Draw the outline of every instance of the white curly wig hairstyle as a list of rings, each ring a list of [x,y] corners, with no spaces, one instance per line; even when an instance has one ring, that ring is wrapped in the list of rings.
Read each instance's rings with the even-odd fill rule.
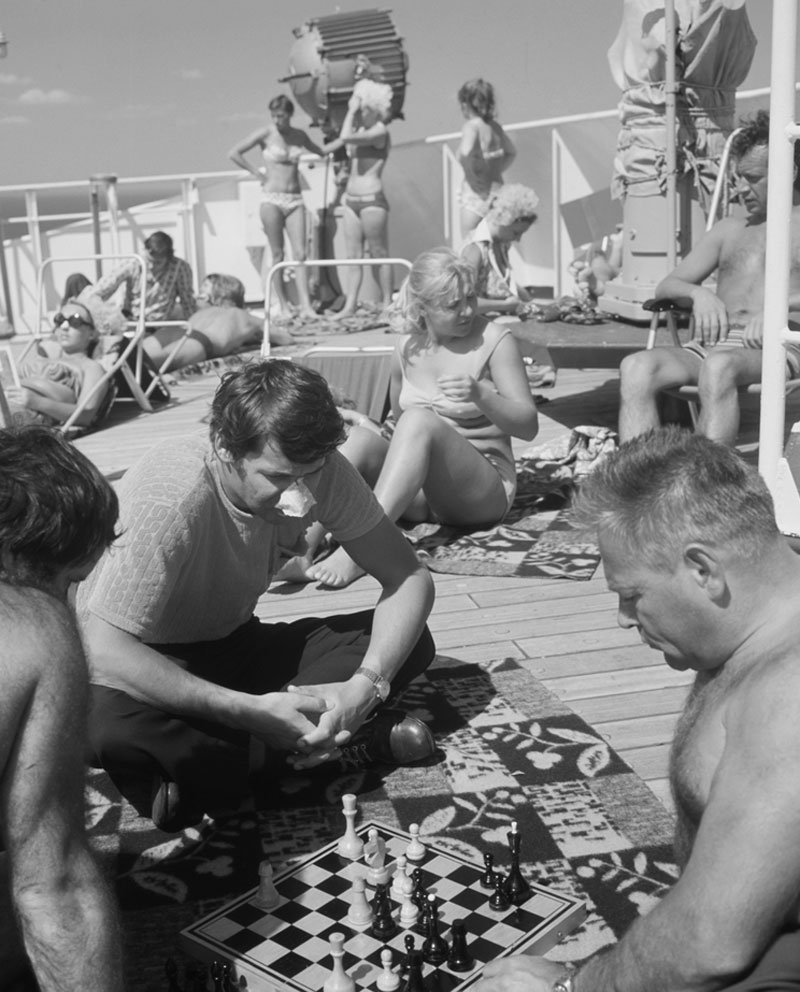
[[[491,198],[488,205],[487,218],[500,225],[508,225],[522,219],[535,221],[537,217],[536,211],[539,203],[539,197],[533,189],[522,184],[516,183],[502,185]]]
[[[354,84],[353,94],[358,96],[362,108],[374,111],[384,122],[389,120],[391,113],[392,90],[391,85],[364,78]]]

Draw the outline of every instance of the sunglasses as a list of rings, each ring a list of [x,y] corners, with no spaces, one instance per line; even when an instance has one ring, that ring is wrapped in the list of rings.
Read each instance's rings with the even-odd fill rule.
[[[93,328],[93,324],[87,321],[77,313],[67,314],[59,312],[54,316],[54,324],[57,328],[66,323],[75,330],[83,327]]]

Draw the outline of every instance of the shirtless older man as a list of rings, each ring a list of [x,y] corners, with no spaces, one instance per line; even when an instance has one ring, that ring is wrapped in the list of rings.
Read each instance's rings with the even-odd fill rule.
[[[671,779],[677,810],[676,854],[683,873],[671,890],[649,914],[636,921],[618,944],[571,971],[543,958],[521,956],[490,963],[474,992],[690,992],[800,989],[800,776],[796,773],[800,746],[800,562],[776,527],[771,498],[762,480],[729,448],[671,426],[645,435],[625,445],[585,482],[576,510],[577,520],[597,534],[609,587],[619,596],[618,623],[637,630],[645,643],[662,653],[669,667],[698,673],[676,731],[671,758]]]
[[[115,535],[117,496],[93,465],[58,433],[38,425],[0,431],[0,743],[0,990],[35,988],[45,992],[115,992],[123,987],[114,904],[86,843],[83,808],[83,745],[88,697],[87,666],[73,617],[66,603],[69,584],[84,579]]]
[[[701,408],[697,431],[712,439],[733,445],[739,429],[738,387],[761,380],[766,231],[769,114],[760,110],[749,123],[745,121],[731,146],[748,216],[725,218],[716,224],[655,290],[655,299],[672,299],[693,311],[694,339],[684,347],[658,348],[629,355],[620,365],[620,437],[623,442],[660,424],[656,398],[663,389],[697,384]],[[800,310],[800,142],[795,148],[789,312]],[[800,348],[791,345],[787,350],[787,362],[792,376],[800,375]],[[701,284],[717,271],[716,291]]]

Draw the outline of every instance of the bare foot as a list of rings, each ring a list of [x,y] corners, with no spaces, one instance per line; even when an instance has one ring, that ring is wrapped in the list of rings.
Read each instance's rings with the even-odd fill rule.
[[[312,559],[311,553],[303,556],[296,556],[287,560],[275,574],[272,580],[277,582],[282,581],[292,583],[306,583],[318,580],[308,572],[311,565]]]
[[[343,548],[337,548],[330,556],[308,568],[305,573],[313,580],[328,588],[344,588],[365,574],[364,570],[354,562]]]
[[[318,315],[314,309],[309,306],[309,307],[300,308],[296,316],[306,318],[316,318]]]

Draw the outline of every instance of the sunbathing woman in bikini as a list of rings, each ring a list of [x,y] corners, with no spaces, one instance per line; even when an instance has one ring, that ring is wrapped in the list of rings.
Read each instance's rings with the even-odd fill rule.
[[[321,156],[322,151],[304,131],[291,125],[294,104],[283,93],[270,101],[271,123],[256,130],[231,150],[229,156],[237,165],[249,172],[262,182],[261,220],[269,243],[273,265],[284,260],[284,231],[288,235],[295,261],[306,260],[306,213],[301,190],[298,164],[304,150]],[[300,265],[296,270],[295,276],[301,316],[315,316],[310,300],[307,270]],[[279,274],[274,281],[274,287],[282,312],[289,315],[290,310]],[[257,168],[250,164],[244,155],[255,147],[260,148],[265,163]]]
[[[354,424],[341,450],[371,485],[390,520],[435,521],[464,526],[491,526],[504,518],[517,492],[511,434],[531,441],[538,430],[537,413],[516,341],[507,326],[491,323],[477,313],[473,269],[448,247],[431,249],[418,256],[389,313],[398,329],[406,332],[398,344],[393,359],[390,393],[396,427],[390,443],[374,432]],[[343,587],[363,573],[341,547],[316,565],[305,562],[302,578],[333,587]]]

